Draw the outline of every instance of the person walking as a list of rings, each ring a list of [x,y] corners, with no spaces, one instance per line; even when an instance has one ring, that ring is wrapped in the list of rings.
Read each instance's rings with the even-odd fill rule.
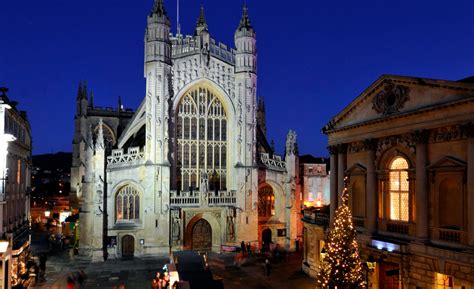
[[[264,264],[265,276],[269,277],[271,273],[271,265],[268,259],[266,259]]]
[[[67,277],[67,289],[75,289],[75,276],[71,273],[69,273]]]
[[[251,246],[250,242],[247,242],[246,248],[249,255],[251,255]]]
[[[87,277],[86,273],[82,270],[80,270],[77,275],[77,280],[79,287],[79,289],[82,289],[86,287],[84,287],[85,279],[87,279]]]
[[[246,251],[246,246],[244,241],[242,239],[241,245],[241,249],[242,253],[245,253]]]
[[[44,253],[40,255],[39,259],[40,265],[39,264],[40,274],[43,279],[45,275],[46,265],[47,257],[45,253]]]

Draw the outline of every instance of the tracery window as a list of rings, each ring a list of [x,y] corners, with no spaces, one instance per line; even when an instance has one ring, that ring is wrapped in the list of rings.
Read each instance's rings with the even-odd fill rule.
[[[273,191],[271,187],[267,185],[259,189],[258,196],[258,211],[259,217],[270,217],[274,215],[275,215],[275,199]]]
[[[227,144],[227,118],[225,110],[222,104],[215,94],[206,88],[198,87],[186,94],[181,100],[178,109],[176,125],[177,147],[178,185],[180,189],[185,191],[198,188],[202,173],[206,172],[210,190],[226,190]]]
[[[409,166],[407,160],[402,157],[396,157],[391,163],[389,169],[389,182],[390,204],[390,219],[395,220],[409,222],[409,191],[408,170]]]
[[[140,198],[139,193],[133,186],[127,185],[120,189],[116,195],[116,221],[130,221],[139,220],[140,216]]]

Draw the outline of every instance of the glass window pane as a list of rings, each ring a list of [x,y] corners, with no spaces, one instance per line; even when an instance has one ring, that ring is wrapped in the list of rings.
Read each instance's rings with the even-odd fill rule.
[[[407,171],[401,171],[400,174],[400,190],[403,191],[407,191],[409,190],[408,173]]]
[[[409,219],[409,194],[407,193],[401,193],[400,196],[400,202],[401,200],[400,209],[400,220],[404,221],[408,221]]]
[[[400,220],[400,207],[399,194],[397,193],[390,193],[390,219],[395,220]]]
[[[393,171],[395,172],[390,172],[390,190],[393,191],[398,191],[400,190],[399,173],[398,171]]]

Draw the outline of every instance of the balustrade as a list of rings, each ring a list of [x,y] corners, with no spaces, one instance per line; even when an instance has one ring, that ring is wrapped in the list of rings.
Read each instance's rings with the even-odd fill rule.
[[[236,202],[236,192],[234,191],[227,192],[223,191],[219,191],[216,197],[213,192],[208,192],[206,196],[201,197],[201,192],[197,191],[189,192],[180,192],[179,194],[175,191],[170,191],[170,204],[175,206],[184,207],[215,206],[235,206]]]
[[[124,155],[124,151],[123,149],[119,149],[113,150],[111,156],[107,156],[107,165],[112,165],[126,163],[134,162],[135,161],[144,159],[144,152],[138,147],[130,147],[132,148],[128,148],[128,153]]]

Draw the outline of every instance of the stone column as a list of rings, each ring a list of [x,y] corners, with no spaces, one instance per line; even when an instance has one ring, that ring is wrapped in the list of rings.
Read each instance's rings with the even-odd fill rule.
[[[330,155],[330,226],[333,227],[334,221],[334,216],[338,201],[337,184],[337,146],[332,145],[334,146],[329,146],[328,148]]]
[[[377,229],[376,223],[377,225],[377,182],[375,162],[376,145],[376,140],[370,139],[364,142],[367,154],[367,169],[366,184],[367,204],[366,202],[367,207],[366,224],[366,228],[369,233],[374,233]]]
[[[337,185],[338,183],[337,189],[337,193],[339,197],[338,200],[339,201],[342,195],[342,192],[344,188],[344,181],[346,166],[346,155],[347,145],[345,144],[339,144],[338,147],[338,180]]]
[[[429,131],[425,130],[420,131],[416,131],[414,135],[416,143],[416,179],[415,183],[416,195],[416,237],[420,239],[427,239],[429,234],[428,225],[428,207],[429,199],[428,201],[427,182],[427,174],[426,170],[427,164],[427,144],[429,136]]]
[[[467,142],[468,142],[467,155],[467,206],[468,238],[468,243],[470,246],[474,246],[474,123],[470,123],[464,126],[464,131],[468,137]]]

